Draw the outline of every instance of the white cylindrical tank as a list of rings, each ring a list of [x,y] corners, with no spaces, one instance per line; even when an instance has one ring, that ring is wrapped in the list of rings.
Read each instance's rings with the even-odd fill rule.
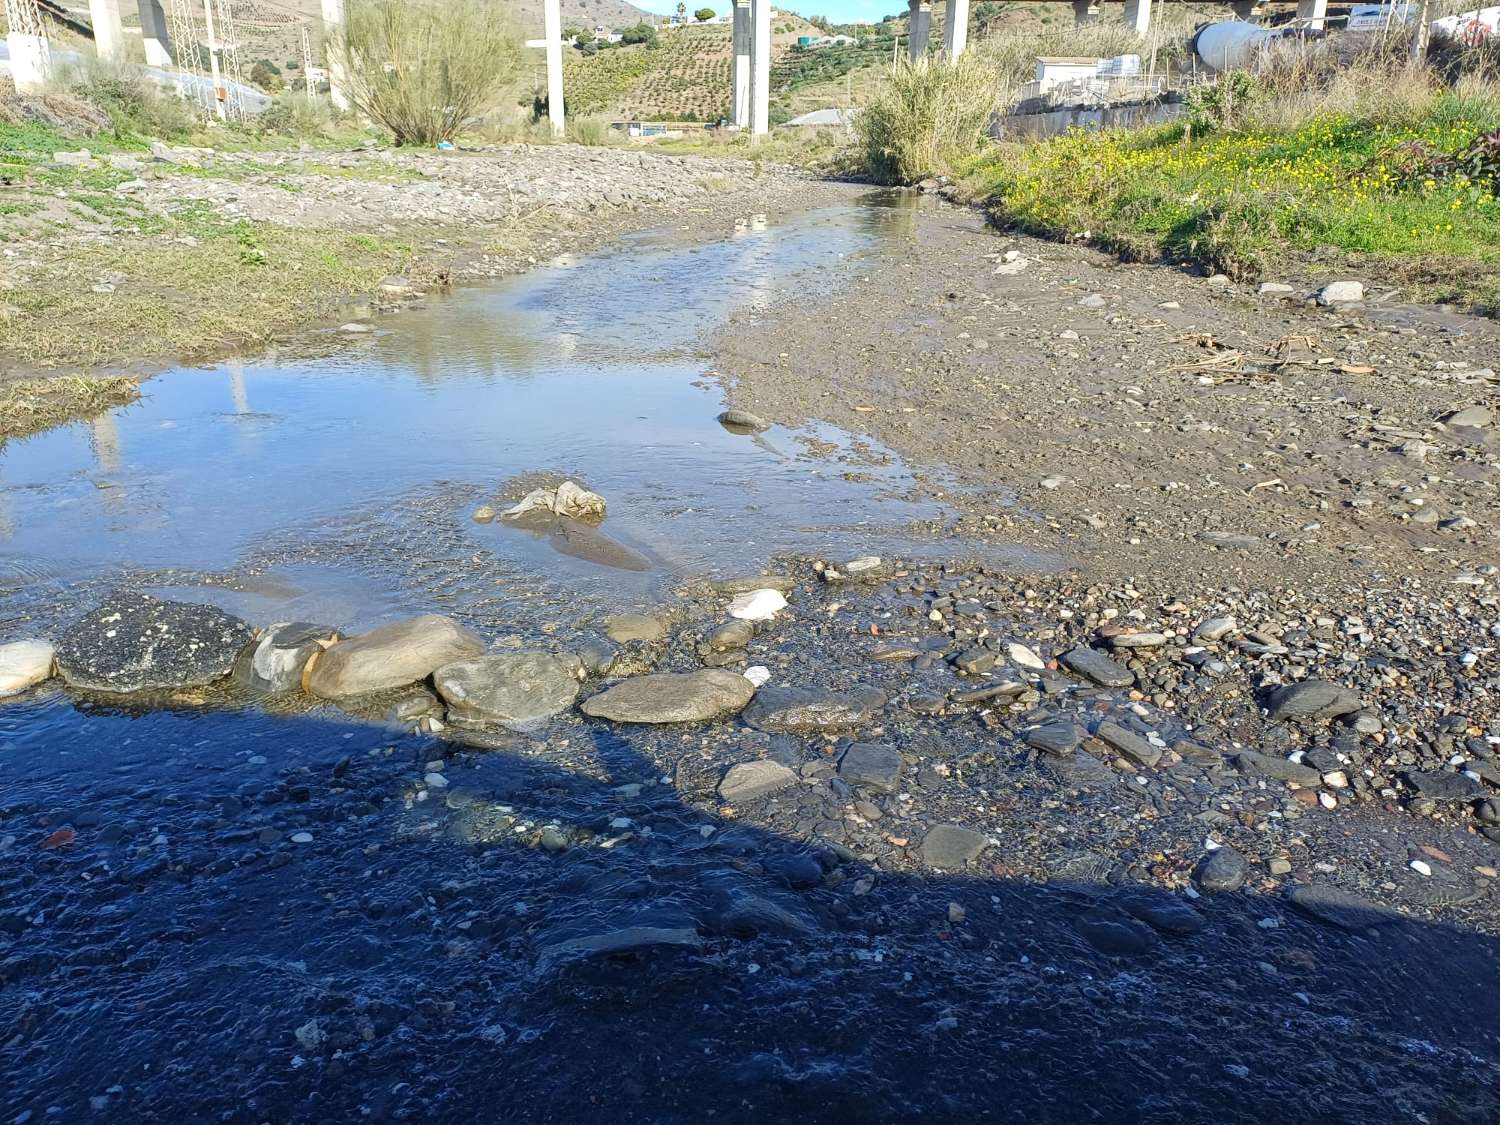
[[[1250,67],[1271,40],[1280,37],[1278,32],[1249,22],[1234,20],[1209,24],[1200,29],[1193,38],[1193,48],[1200,60],[1209,70],[1217,71]]]

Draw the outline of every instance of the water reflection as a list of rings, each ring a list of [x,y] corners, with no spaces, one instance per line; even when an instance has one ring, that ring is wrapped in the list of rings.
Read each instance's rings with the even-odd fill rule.
[[[794,435],[782,429],[744,438],[717,425],[722,398],[690,351],[734,310],[835,288],[855,274],[858,260],[900,230],[889,221],[916,197],[876,195],[869,202],[802,213],[780,223],[755,215],[717,240],[692,244],[663,232],[628,240],[618,249],[582,258],[565,256],[521,278],[435,297],[326,355],[235,357],[218,366],[180,370],[152,380],[139,405],[5,446],[0,501],[10,512],[9,550],[18,558],[49,559],[74,578],[126,568],[227,569],[269,544],[294,545],[307,561],[367,556],[376,529],[405,556],[426,551],[440,532],[453,554],[502,561],[514,571],[555,572],[635,600],[671,573],[756,568],[774,551],[863,549],[895,527],[939,514],[931,505],[881,499],[908,491],[912,477],[886,450],[858,450],[844,433],[820,426],[816,434],[863,470],[850,481],[835,466],[786,454]],[[607,496],[611,505],[602,543],[548,531],[538,537],[470,523],[467,514],[513,476],[544,471],[564,472]]]

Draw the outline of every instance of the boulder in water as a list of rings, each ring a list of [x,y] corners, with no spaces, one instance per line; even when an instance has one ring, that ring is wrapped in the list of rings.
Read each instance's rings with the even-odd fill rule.
[[[571,707],[578,693],[577,662],[542,652],[519,652],[460,660],[440,667],[433,675],[434,685],[448,705],[450,719],[496,722],[507,726],[525,726],[557,714]]]
[[[229,675],[240,653],[254,637],[247,623],[211,605],[161,600],[145,594],[119,592],[78,621],[56,646],[57,669],[68,685],[86,690],[114,693],[202,686]]]
[[[337,699],[391,689],[422,680],[444,665],[483,653],[485,645],[482,639],[452,619],[441,615],[426,615],[377,628],[371,632],[339,642],[313,661],[306,677],[306,690],[322,698]]]

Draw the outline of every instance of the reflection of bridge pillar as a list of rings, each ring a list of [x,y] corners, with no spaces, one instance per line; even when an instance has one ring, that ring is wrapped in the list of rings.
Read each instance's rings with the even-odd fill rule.
[[[930,36],[932,15],[931,0],[909,0],[909,26],[908,30],[909,48],[909,59],[914,62],[926,55]]]
[[[1325,29],[1328,0],[1298,0],[1297,17],[1301,20],[1307,21],[1305,26],[1317,31]]]
[[[118,60],[122,57],[123,41],[123,32],[118,0],[89,0],[89,9],[97,56],[102,59]]]
[[[1127,27],[1141,37],[1147,36],[1150,31],[1152,0],[1126,0],[1124,7],[1124,22]]]
[[[752,15],[750,0],[734,0],[732,40],[732,96],[731,123],[742,129],[750,127],[751,51]]]
[[[245,415],[250,413],[244,375],[244,369],[243,360],[239,357],[232,357],[227,363],[230,382],[231,397],[235,415]]]
[[[956,61],[966,49],[969,14],[969,0],[947,0],[944,28],[944,50],[949,62]]]
[[[101,470],[110,473],[118,472],[121,465],[121,444],[116,419],[113,412],[105,412],[95,417],[91,422],[93,450]]]
[[[769,92],[772,43],[771,20],[772,0],[752,0],[752,31],[751,54],[752,71],[751,92],[751,125],[753,136],[763,136],[769,134]]]
[[[146,65],[166,68],[174,66],[167,20],[161,0],[138,0]]]
[[[1075,18],[1075,26],[1085,26],[1095,22],[1099,13],[1099,8],[1096,0],[1073,0],[1072,6]]]

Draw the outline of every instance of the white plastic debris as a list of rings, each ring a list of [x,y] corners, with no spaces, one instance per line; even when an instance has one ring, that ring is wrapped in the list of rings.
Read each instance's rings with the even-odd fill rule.
[[[529,512],[539,510],[573,519],[602,520],[606,513],[606,502],[602,496],[582,488],[569,479],[553,490],[537,489],[529,493],[518,503],[503,514],[505,519],[515,519]]]
[[[731,617],[752,622],[769,620],[787,606],[787,600],[779,591],[771,589],[759,589],[736,596],[730,603],[728,612]]]

